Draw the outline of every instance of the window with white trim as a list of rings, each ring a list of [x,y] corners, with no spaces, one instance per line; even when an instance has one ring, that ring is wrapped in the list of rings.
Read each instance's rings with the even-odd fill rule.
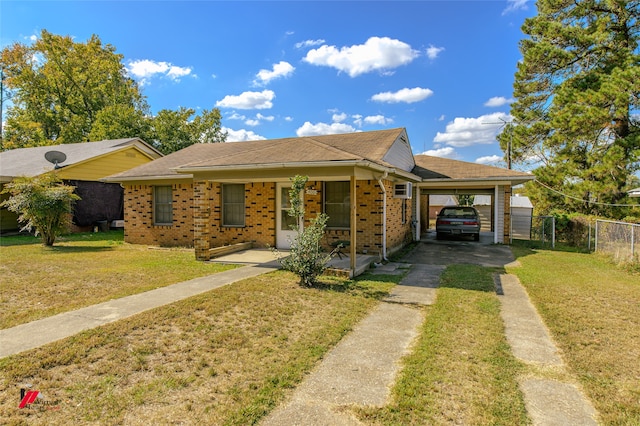
[[[172,212],[173,214],[172,203],[172,186],[169,185],[165,186],[153,186],[153,213],[154,225],[172,225],[173,219]]]
[[[325,182],[324,187],[324,213],[328,215],[327,228],[350,228],[350,181],[337,181],[335,182]]]
[[[245,188],[244,184],[222,184],[222,225],[230,227],[241,227],[245,226]]]

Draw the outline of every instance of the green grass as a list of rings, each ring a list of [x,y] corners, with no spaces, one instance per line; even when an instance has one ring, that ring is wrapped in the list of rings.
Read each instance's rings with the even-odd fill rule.
[[[281,270],[237,283],[80,334],[0,361],[0,424],[20,423],[73,424],[97,423],[104,424],[169,424],[173,423],[246,425],[255,423],[285,398],[323,356],[371,310],[395,283],[388,276],[379,281],[372,275],[356,281],[325,277],[321,288],[301,289],[295,275]],[[19,389],[21,383],[30,383],[50,398],[60,400],[60,410],[42,413],[17,409]]]
[[[522,396],[518,389],[517,378],[524,368],[511,354],[505,338],[503,325],[500,315],[500,303],[495,293],[493,277],[495,270],[472,265],[451,265],[443,273],[435,304],[426,308],[426,318],[418,341],[412,353],[404,359],[405,366],[393,390],[391,404],[381,409],[359,409],[360,416],[370,423],[392,425],[410,425],[481,424],[502,425],[527,424],[528,420]]]
[[[618,267],[605,258],[597,255],[564,250],[532,249],[522,243],[512,248],[522,267],[509,268],[508,272],[518,276],[561,350],[564,361],[576,375],[589,398],[600,413],[600,419],[603,424],[640,425],[640,274]]]
[[[44,247],[38,238],[30,236],[2,237],[0,243],[0,329],[6,328],[63,312],[191,279],[231,269],[236,266],[195,261],[193,250],[172,249],[168,250],[151,249],[145,246],[137,246],[124,243],[122,230],[103,233],[90,233],[74,234],[59,238],[53,247]]]

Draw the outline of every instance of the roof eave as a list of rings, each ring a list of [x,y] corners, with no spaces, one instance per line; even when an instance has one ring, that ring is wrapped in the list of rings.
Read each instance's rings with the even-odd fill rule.
[[[466,183],[489,184],[504,185],[506,181],[513,185],[522,184],[535,179],[535,176],[531,175],[531,176],[494,177],[478,178],[446,178],[424,179],[421,181],[422,186],[426,186],[430,183],[443,184],[455,184]]]
[[[124,183],[152,181],[161,181],[188,180],[193,178],[193,175],[185,174],[181,174],[177,175],[174,174],[170,175],[160,175],[138,176],[132,176],[120,177],[116,176],[112,177],[107,177],[100,179],[100,181],[110,183]]]

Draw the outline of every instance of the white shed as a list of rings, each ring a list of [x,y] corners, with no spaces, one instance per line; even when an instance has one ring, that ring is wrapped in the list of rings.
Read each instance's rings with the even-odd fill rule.
[[[516,195],[511,197],[511,218],[512,238],[519,239],[524,239],[528,240],[530,238],[533,213],[533,206],[529,198],[525,196]]]

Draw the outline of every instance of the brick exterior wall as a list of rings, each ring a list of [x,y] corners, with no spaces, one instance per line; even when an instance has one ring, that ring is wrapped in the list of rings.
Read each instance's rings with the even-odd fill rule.
[[[258,247],[275,246],[276,240],[275,218],[276,212],[276,186],[275,182],[251,183],[245,184],[245,227],[227,227],[222,225],[222,184],[208,181],[197,181],[192,184],[173,184],[173,226],[153,225],[153,185],[125,185],[125,241],[135,244],[194,247],[198,259],[208,259],[208,249],[243,242],[252,242]],[[382,248],[383,193],[376,180],[356,181],[357,191],[357,252],[380,253]],[[389,181],[384,181],[387,194],[387,250],[405,245],[411,239],[411,222],[412,200],[393,199],[393,184]],[[323,181],[309,181],[306,187],[315,191],[305,192],[305,224],[323,210]],[[343,229],[328,229],[324,243],[328,248],[331,242],[350,239],[350,231]],[[402,223],[402,203],[406,203],[406,222]]]
[[[154,225],[153,210],[153,185],[125,185],[124,198],[125,241],[134,244],[141,244],[171,247],[193,247],[193,185],[189,183],[172,184],[173,226],[161,225]]]

